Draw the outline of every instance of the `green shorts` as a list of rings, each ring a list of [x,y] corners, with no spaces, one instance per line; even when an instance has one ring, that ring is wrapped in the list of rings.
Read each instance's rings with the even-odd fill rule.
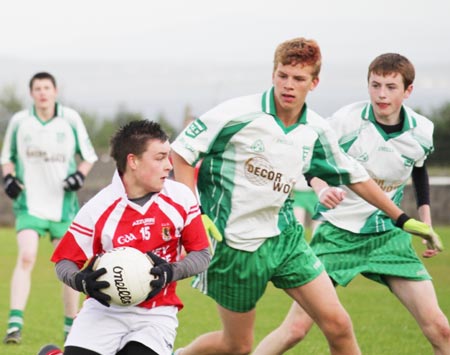
[[[384,276],[394,276],[416,281],[425,280],[431,280],[431,277],[413,249],[411,241],[411,235],[398,228],[383,233],[365,234],[356,234],[336,227],[326,221],[320,225],[315,232],[310,245],[323,264],[330,277],[339,285],[346,286],[359,274],[387,286]]]
[[[313,190],[309,190],[305,191],[294,191],[294,199],[293,208],[297,207],[304,208],[310,215],[314,215],[316,206],[319,201],[317,196]]]
[[[71,223],[71,221],[58,222],[41,219],[37,217],[30,215],[26,213],[21,213],[16,216],[16,229],[18,232],[22,230],[30,229],[35,231],[42,237],[48,232],[50,235],[51,239],[58,239],[62,238],[69,227]]]
[[[273,283],[275,287],[285,289],[301,286],[315,279],[324,269],[323,265],[313,252],[305,240],[303,228],[299,224],[287,228],[278,236],[267,239],[254,253],[231,248],[224,242],[217,244],[214,256],[207,271],[207,286],[206,293],[223,307],[236,312],[246,312],[255,308],[257,302],[263,295],[269,281]]]

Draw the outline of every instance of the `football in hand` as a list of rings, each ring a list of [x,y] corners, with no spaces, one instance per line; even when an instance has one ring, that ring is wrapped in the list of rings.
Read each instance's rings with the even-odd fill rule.
[[[151,289],[150,283],[155,277],[150,274],[150,270],[153,266],[152,260],[144,253],[132,247],[117,247],[100,255],[93,266],[94,271],[101,268],[106,268],[106,273],[99,277],[97,281],[107,281],[110,286],[100,290],[111,297],[111,304],[122,306],[131,306],[139,304],[146,299]]]

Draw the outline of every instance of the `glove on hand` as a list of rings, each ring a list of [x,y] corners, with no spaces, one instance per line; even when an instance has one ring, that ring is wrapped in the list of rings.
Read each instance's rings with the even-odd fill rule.
[[[22,190],[21,184],[20,184],[19,180],[10,174],[7,174],[4,178],[4,189],[6,194],[12,199],[16,199],[21,192]]]
[[[224,239],[222,235],[214,223],[209,217],[208,215],[202,213],[201,217],[207,234],[209,237],[214,239],[218,242],[220,242]]]
[[[98,256],[92,258],[92,259],[84,269],[77,273],[75,277],[75,281],[76,289],[81,292],[95,299],[103,305],[107,307],[110,306],[109,302],[112,298],[106,294],[101,292],[100,289],[106,288],[110,286],[109,282],[105,281],[97,281],[98,277],[106,273],[106,269],[103,268],[93,271],[93,265]]]
[[[76,172],[70,175],[64,180],[63,185],[65,191],[76,191],[80,189],[83,186],[85,178],[83,174],[81,172],[77,171]]]
[[[396,225],[401,228],[405,231],[412,234],[420,237],[426,240],[428,250],[429,249],[439,251],[445,250],[438,234],[434,231],[432,227],[420,221],[418,221],[410,217],[403,213],[396,221]]]
[[[151,281],[150,284],[152,290],[147,297],[146,300],[150,299],[157,295],[166,285],[172,281],[173,277],[173,269],[172,265],[163,259],[151,252],[147,252],[147,254],[153,262],[154,266],[150,271],[150,274],[155,275],[156,279]]]

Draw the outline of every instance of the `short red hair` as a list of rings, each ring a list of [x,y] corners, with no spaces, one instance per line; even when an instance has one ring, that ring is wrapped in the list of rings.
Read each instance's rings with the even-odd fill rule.
[[[310,65],[314,67],[313,76],[318,77],[321,67],[321,54],[320,49],[316,41],[299,37],[284,42],[279,45],[278,46],[275,52],[274,59],[274,72],[280,62],[283,65],[295,65],[299,64],[304,65]]]

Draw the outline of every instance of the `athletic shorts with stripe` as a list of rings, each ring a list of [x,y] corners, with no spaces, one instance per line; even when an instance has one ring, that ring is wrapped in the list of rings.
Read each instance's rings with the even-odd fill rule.
[[[207,294],[223,307],[236,312],[246,312],[255,308],[257,302],[263,295],[269,281],[273,283],[275,287],[283,289],[298,287],[311,281],[324,271],[323,265],[313,252],[305,240],[303,227],[299,225],[294,225],[287,228],[278,236],[267,239],[256,251],[251,252],[234,249],[226,245],[225,241],[217,244],[215,253],[207,272]]]
[[[412,246],[411,235],[398,228],[386,232],[370,234],[356,234],[336,227],[328,222],[324,222],[316,230],[310,245],[323,264],[330,277],[339,285],[346,286],[359,274],[387,286],[383,275],[392,276],[418,281],[431,279],[430,275],[416,254]]]

